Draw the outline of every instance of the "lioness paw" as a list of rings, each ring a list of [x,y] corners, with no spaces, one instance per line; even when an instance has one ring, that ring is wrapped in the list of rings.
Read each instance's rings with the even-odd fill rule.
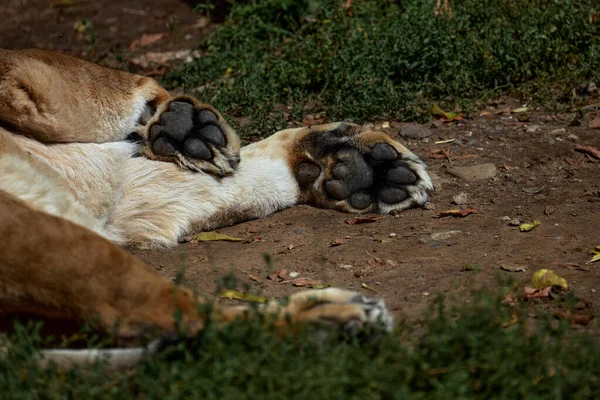
[[[278,314],[279,323],[283,325],[290,322],[295,324],[300,323],[316,324],[329,330],[339,330],[350,335],[355,335],[368,328],[376,328],[391,331],[393,327],[393,319],[382,299],[364,296],[355,292],[334,288],[329,288],[321,290],[307,290],[290,296],[288,304]],[[273,308],[273,304],[266,307]]]
[[[190,97],[181,96],[173,99],[153,118],[148,127],[148,133],[150,158],[175,162],[183,167],[197,172],[202,171],[211,173],[222,177],[230,174],[238,167],[240,159],[239,155],[240,145],[238,137],[215,109]]]
[[[424,204],[434,187],[426,171],[426,165],[420,158],[384,133],[372,131],[357,125],[348,123],[339,123],[308,128],[297,143],[293,153],[294,168],[302,193],[303,202],[326,208],[333,208],[341,211],[358,213],[367,212],[389,213]]]

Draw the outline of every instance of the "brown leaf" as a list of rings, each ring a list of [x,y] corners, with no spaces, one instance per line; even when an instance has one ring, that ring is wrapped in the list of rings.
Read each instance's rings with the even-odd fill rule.
[[[161,40],[168,35],[166,33],[144,33],[141,38],[134,40],[130,45],[128,50],[133,51],[140,47],[148,46],[157,42]]]
[[[568,262],[564,263],[560,262],[556,262],[555,265],[564,267],[581,271],[587,272],[591,270],[587,266],[576,263]]]
[[[340,246],[345,244],[345,241],[341,239],[335,239],[330,242],[330,247],[335,247]]]
[[[573,147],[574,150],[591,156],[597,159],[600,159],[600,149],[591,146],[575,145]]]
[[[346,220],[346,223],[350,225],[360,224],[367,223],[375,222],[380,219],[381,219],[381,217],[369,216],[365,217],[357,217],[349,219]]]
[[[300,278],[293,281],[292,280],[292,285],[298,287],[314,286],[322,284],[322,281],[318,280],[313,280],[304,278]]]
[[[574,166],[583,166],[587,165],[583,162],[580,162],[568,157],[565,157],[564,159],[569,165]]]
[[[547,298],[551,295],[550,294],[552,288],[550,287],[546,287],[541,289],[537,289],[527,286],[524,289],[524,298],[526,299],[543,298]]]
[[[596,117],[590,121],[589,122],[588,127],[592,129],[600,129],[600,117]]]
[[[555,312],[555,316],[560,319],[567,321],[572,324],[584,325],[588,325],[595,317],[592,315],[581,314],[561,311]]]
[[[261,280],[258,276],[252,275],[248,275],[249,279],[251,279],[253,281],[257,282],[261,282]]]
[[[437,218],[441,218],[450,216],[454,217],[458,217],[462,218],[468,216],[468,215],[477,213],[477,210],[472,208],[466,208],[462,210],[454,209],[450,210],[442,211],[438,213]]]
[[[289,280],[290,278],[287,270],[285,269],[278,269],[273,272],[267,276],[267,278],[275,282],[281,282],[285,280]]]

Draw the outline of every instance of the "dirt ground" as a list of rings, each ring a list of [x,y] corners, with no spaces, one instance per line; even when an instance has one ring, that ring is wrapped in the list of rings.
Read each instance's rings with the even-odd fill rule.
[[[186,243],[167,251],[131,250],[152,267],[172,278],[182,266],[186,266],[186,284],[200,292],[215,292],[215,280],[231,271],[248,291],[268,296],[280,296],[301,290],[290,283],[277,283],[266,278],[271,271],[282,268],[306,278],[371,294],[372,290],[383,296],[397,317],[417,317],[438,291],[459,297],[474,287],[496,287],[499,276],[514,278],[522,287],[537,269],[550,268],[565,278],[578,297],[586,301],[581,312],[594,315],[600,307],[600,264],[586,264],[595,246],[600,245],[600,161],[573,149],[578,145],[600,147],[600,130],[586,127],[595,114],[589,112],[579,126],[570,126],[576,114],[547,114],[535,112],[524,119],[509,111],[523,105],[510,101],[497,101],[481,112],[459,123],[436,122],[416,127],[421,132],[431,131],[427,139],[400,139],[427,161],[434,176],[436,191],[428,207],[407,211],[397,216],[386,215],[370,223],[351,225],[345,221],[354,216],[303,206],[289,209],[266,218],[221,229],[222,233],[246,239],[242,242]],[[66,1],[26,0],[6,0],[1,3],[0,48],[40,47],[59,50],[118,67],[124,54],[129,57],[147,52],[187,49],[193,48],[207,27],[187,5],[175,0],[135,0],[77,1],[74,7],[51,7],[52,2],[65,5]],[[481,164],[493,164],[496,168],[488,178],[476,181],[462,180],[447,172],[455,167],[476,166],[482,170]],[[146,33],[166,33],[165,37],[151,45],[130,50],[131,43]],[[91,38],[73,29],[74,24],[83,18],[92,22],[97,42],[91,47]],[[437,218],[441,210],[475,208],[476,213],[460,218],[451,217]],[[513,219],[523,223],[538,220],[542,223],[530,232],[520,232],[518,227],[509,225]],[[408,124],[392,121],[384,130],[395,137]],[[500,267],[525,266],[526,272],[505,272]],[[466,203],[459,205],[453,204],[453,197],[466,192]],[[141,73],[156,75],[165,70],[142,69]],[[267,266],[263,254],[271,255],[272,266]],[[336,240],[344,244],[331,246]],[[557,307],[548,302],[544,307]],[[452,139],[451,143],[435,144]]]

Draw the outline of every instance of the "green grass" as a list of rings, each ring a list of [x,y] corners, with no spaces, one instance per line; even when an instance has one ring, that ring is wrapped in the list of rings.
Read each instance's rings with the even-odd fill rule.
[[[341,6],[342,1],[320,0],[263,0],[234,5],[228,19],[206,38],[201,47],[203,56],[167,78],[165,82],[168,86],[184,85],[187,90],[232,116],[251,118],[241,133],[263,136],[285,126],[288,121],[301,121],[304,113],[325,110],[328,120],[346,119],[367,120],[386,118],[409,120],[425,120],[432,102],[467,109],[479,100],[508,91],[527,99],[552,99],[571,100],[582,86],[600,77],[600,4],[595,0],[452,0],[453,17],[449,19],[433,15],[434,1],[410,0],[363,0],[353,2],[351,17]],[[286,118],[276,111],[276,105],[292,106],[291,115]]]
[[[296,337],[281,338],[260,327],[260,323],[237,323],[222,331],[209,327],[201,338],[190,346],[176,345],[161,356],[157,356],[130,372],[105,372],[100,365],[87,371],[76,370],[65,372],[38,369],[32,362],[39,341],[31,331],[22,331],[13,339],[17,344],[0,357],[0,399],[60,398],[91,399],[99,398],[186,399],[414,399],[485,399],[494,398],[563,399],[588,399],[600,392],[600,347],[592,338],[573,331],[544,314],[535,319],[536,329],[526,327],[530,308],[521,306],[514,309],[501,304],[502,297],[478,292],[468,302],[452,309],[441,297],[435,301],[420,323],[404,324],[396,332],[364,344],[332,338],[316,341],[309,330]]]

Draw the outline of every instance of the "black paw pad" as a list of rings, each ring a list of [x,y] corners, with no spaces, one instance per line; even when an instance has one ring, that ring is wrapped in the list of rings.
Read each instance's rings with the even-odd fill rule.
[[[403,185],[415,183],[418,177],[412,171],[407,168],[402,166],[397,167],[389,170],[387,176],[389,182]]]
[[[334,158],[339,162],[333,168],[331,172],[334,179],[325,182],[325,189],[331,197],[337,200],[342,200],[347,198],[354,193],[368,188],[373,185],[374,177],[374,171],[366,162],[363,157],[357,150],[349,148],[340,150],[335,153]]]
[[[209,110],[198,110],[193,104],[183,101],[174,101],[169,104],[167,110],[161,114],[158,122],[150,130],[150,139],[152,143],[152,149],[155,154],[163,156],[170,156],[175,154],[179,151],[194,158],[205,160],[210,159],[213,155],[208,145],[209,143],[219,147],[226,146],[226,139],[224,134],[217,124],[219,119],[216,114]]]
[[[378,161],[391,161],[395,160],[398,156],[398,152],[390,145],[386,143],[378,143],[373,146],[370,153],[373,160]]]
[[[398,203],[406,199],[408,196],[407,192],[401,189],[393,187],[385,187],[380,190],[378,195],[379,199],[384,202],[390,204]]]
[[[317,165],[312,163],[301,163],[298,168],[297,177],[298,182],[302,184],[308,184],[313,182],[317,179],[321,172],[321,168]]]
[[[349,199],[349,202],[351,206],[359,210],[362,210],[368,208],[372,203],[372,198],[369,194],[360,192],[351,195]]]

